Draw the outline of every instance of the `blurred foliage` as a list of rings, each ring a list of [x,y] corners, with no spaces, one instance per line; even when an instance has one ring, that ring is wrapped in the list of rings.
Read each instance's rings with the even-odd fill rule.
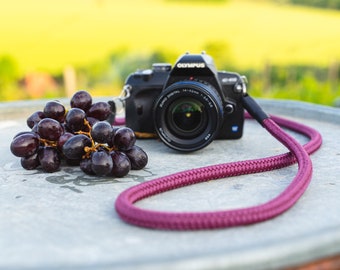
[[[2,56],[0,59],[0,85],[3,86],[14,81],[18,78],[18,68],[16,63],[14,59],[9,56]]]
[[[156,51],[151,54],[142,54],[132,53],[125,49],[120,49],[113,53],[107,58],[101,61],[96,62],[84,67],[76,68],[79,88],[90,89],[93,95],[119,95],[125,80],[129,74],[139,69],[146,69],[151,68],[153,63],[165,62],[169,62],[173,54],[160,51]]]
[[[218,42],[213,42],[206,45],[210,55],[214,58],[216,66],[219,71],[223,70],[237,72],[247,76],[249,84],[248,89],[249,93],[255,97],[289,99],[299,100],[328,105],[333,105],[340,95],[340,88],[338,79],[340,76],[339,63],[335,62],[328,67],[323,67],[296,65],[280,66],[269,63],[264,64],[263,69],[258,69],[236,70],[232,65],[232,56],[227,49],[227,44],[222,44]],[[151,68],[153,63],[157,63],[164,62],[173,64],[179,56],[170,51],[156,51],[150,54],[144,54],[132,53],[124,49],[120,49],[104,59],[95,62],[87,66],[75,67],[75,71],[77,82],[77,89],[87,89],[95,96],[118,96],[125,81],[129,74],[139,69],[147,69]],[[32,74],[33,80],[32,86],[26,84],[31,77],[20,78],[17,67],[14,60],[6,56],[0,57],[0,96],[1,100],[9,100],[26,98],[51,98],[55,97],[66,96],[66,92],[63,83],[63,74],[58,74],[48,79],[47,74]],[[39,88],[45,87],[47,89],[39,89],[41,96],[35,96],[27,90],[34,86],[38,83]]]
[[[340,9],[340,0],[273,0],[276,2],[293,4],[309,6],[320,8],[339,9]]]
[[[19,75],[19,69],[16,62],[12,57],[5,55],[4,56],[0,56],[0,100],[4,100],[9,99],[15,95],[15,91],[18,87]]]
[[[247,76],[249,83],[248,89],[252,96],[269,98],[290,99],[298,100],[315,103],[329,105],[334,105],[336,100],[340,95],[340,87],[338,83],[339,74],[338,65],[334,64],[327,68],[314,67],[308,66],[266,66],[262,71],[254,70],[247,70],[243,73]]]

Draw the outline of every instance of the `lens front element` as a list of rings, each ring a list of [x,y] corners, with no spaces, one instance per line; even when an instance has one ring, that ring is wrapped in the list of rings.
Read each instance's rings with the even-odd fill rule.
[[[194,138],[200,134],[206,127],[207,121],[207,114],[203,104],[199,101],[193,98],[183,97],[185,98],[180,98],[175,101],[169,106],[168,117],[168,122],[169,128],[173,133],[178,135],[178,137],[189,138]]]

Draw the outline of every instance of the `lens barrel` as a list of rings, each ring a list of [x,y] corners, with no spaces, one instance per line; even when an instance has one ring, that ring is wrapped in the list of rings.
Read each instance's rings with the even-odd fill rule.
[[[175,83],[164,89],[155,104],[153,113],[155,130],[162,141],[168,146],[176,150],[188,152],[200,149],[212,142],[219,130],[223,117],[223,107],[221,99],[215,88],[209,84],[193,81],[181,81]]]

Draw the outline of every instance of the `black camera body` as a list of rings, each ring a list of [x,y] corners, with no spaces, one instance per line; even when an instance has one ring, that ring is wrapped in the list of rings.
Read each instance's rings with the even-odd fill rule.
[[[152,69],[138,70],[134,73],[130,74],[126,80],[125,85],[130,87],[130,95],[126,100],[126,125],[137,132],[148,133],[156,133],[165,144],[174,149],[187,152],[197,150],[206,146],[214,139],[239,139],[243,134],[244,110],[241,104],[241,98],[246,92],[246,82],[245,77],[233,72],[217,71],[211,57],[205,53],[199,54],[187,54],[181,56],[173,67],[169,64],[153,64]]]

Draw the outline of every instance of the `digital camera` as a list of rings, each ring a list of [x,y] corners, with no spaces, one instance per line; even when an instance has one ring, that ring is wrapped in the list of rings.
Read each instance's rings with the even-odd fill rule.
[[[205,53],[199,54],[192,54],[186,53],[179,58],[172,69],[171,64],[161,63],[152,65],[152,69],[138,70],[128,76],[125,83],[130,89],[130,95],[126,100],[126,125],[137,132],[146,133],[156,133],[167,146],[180,151],[194,151],[205,147],[215,139],[239,139],[243,134],[244,110],[241,104],[241,98],[246,92],[246,81],[245,77],[233,72],[217,71],[211,57]]]

